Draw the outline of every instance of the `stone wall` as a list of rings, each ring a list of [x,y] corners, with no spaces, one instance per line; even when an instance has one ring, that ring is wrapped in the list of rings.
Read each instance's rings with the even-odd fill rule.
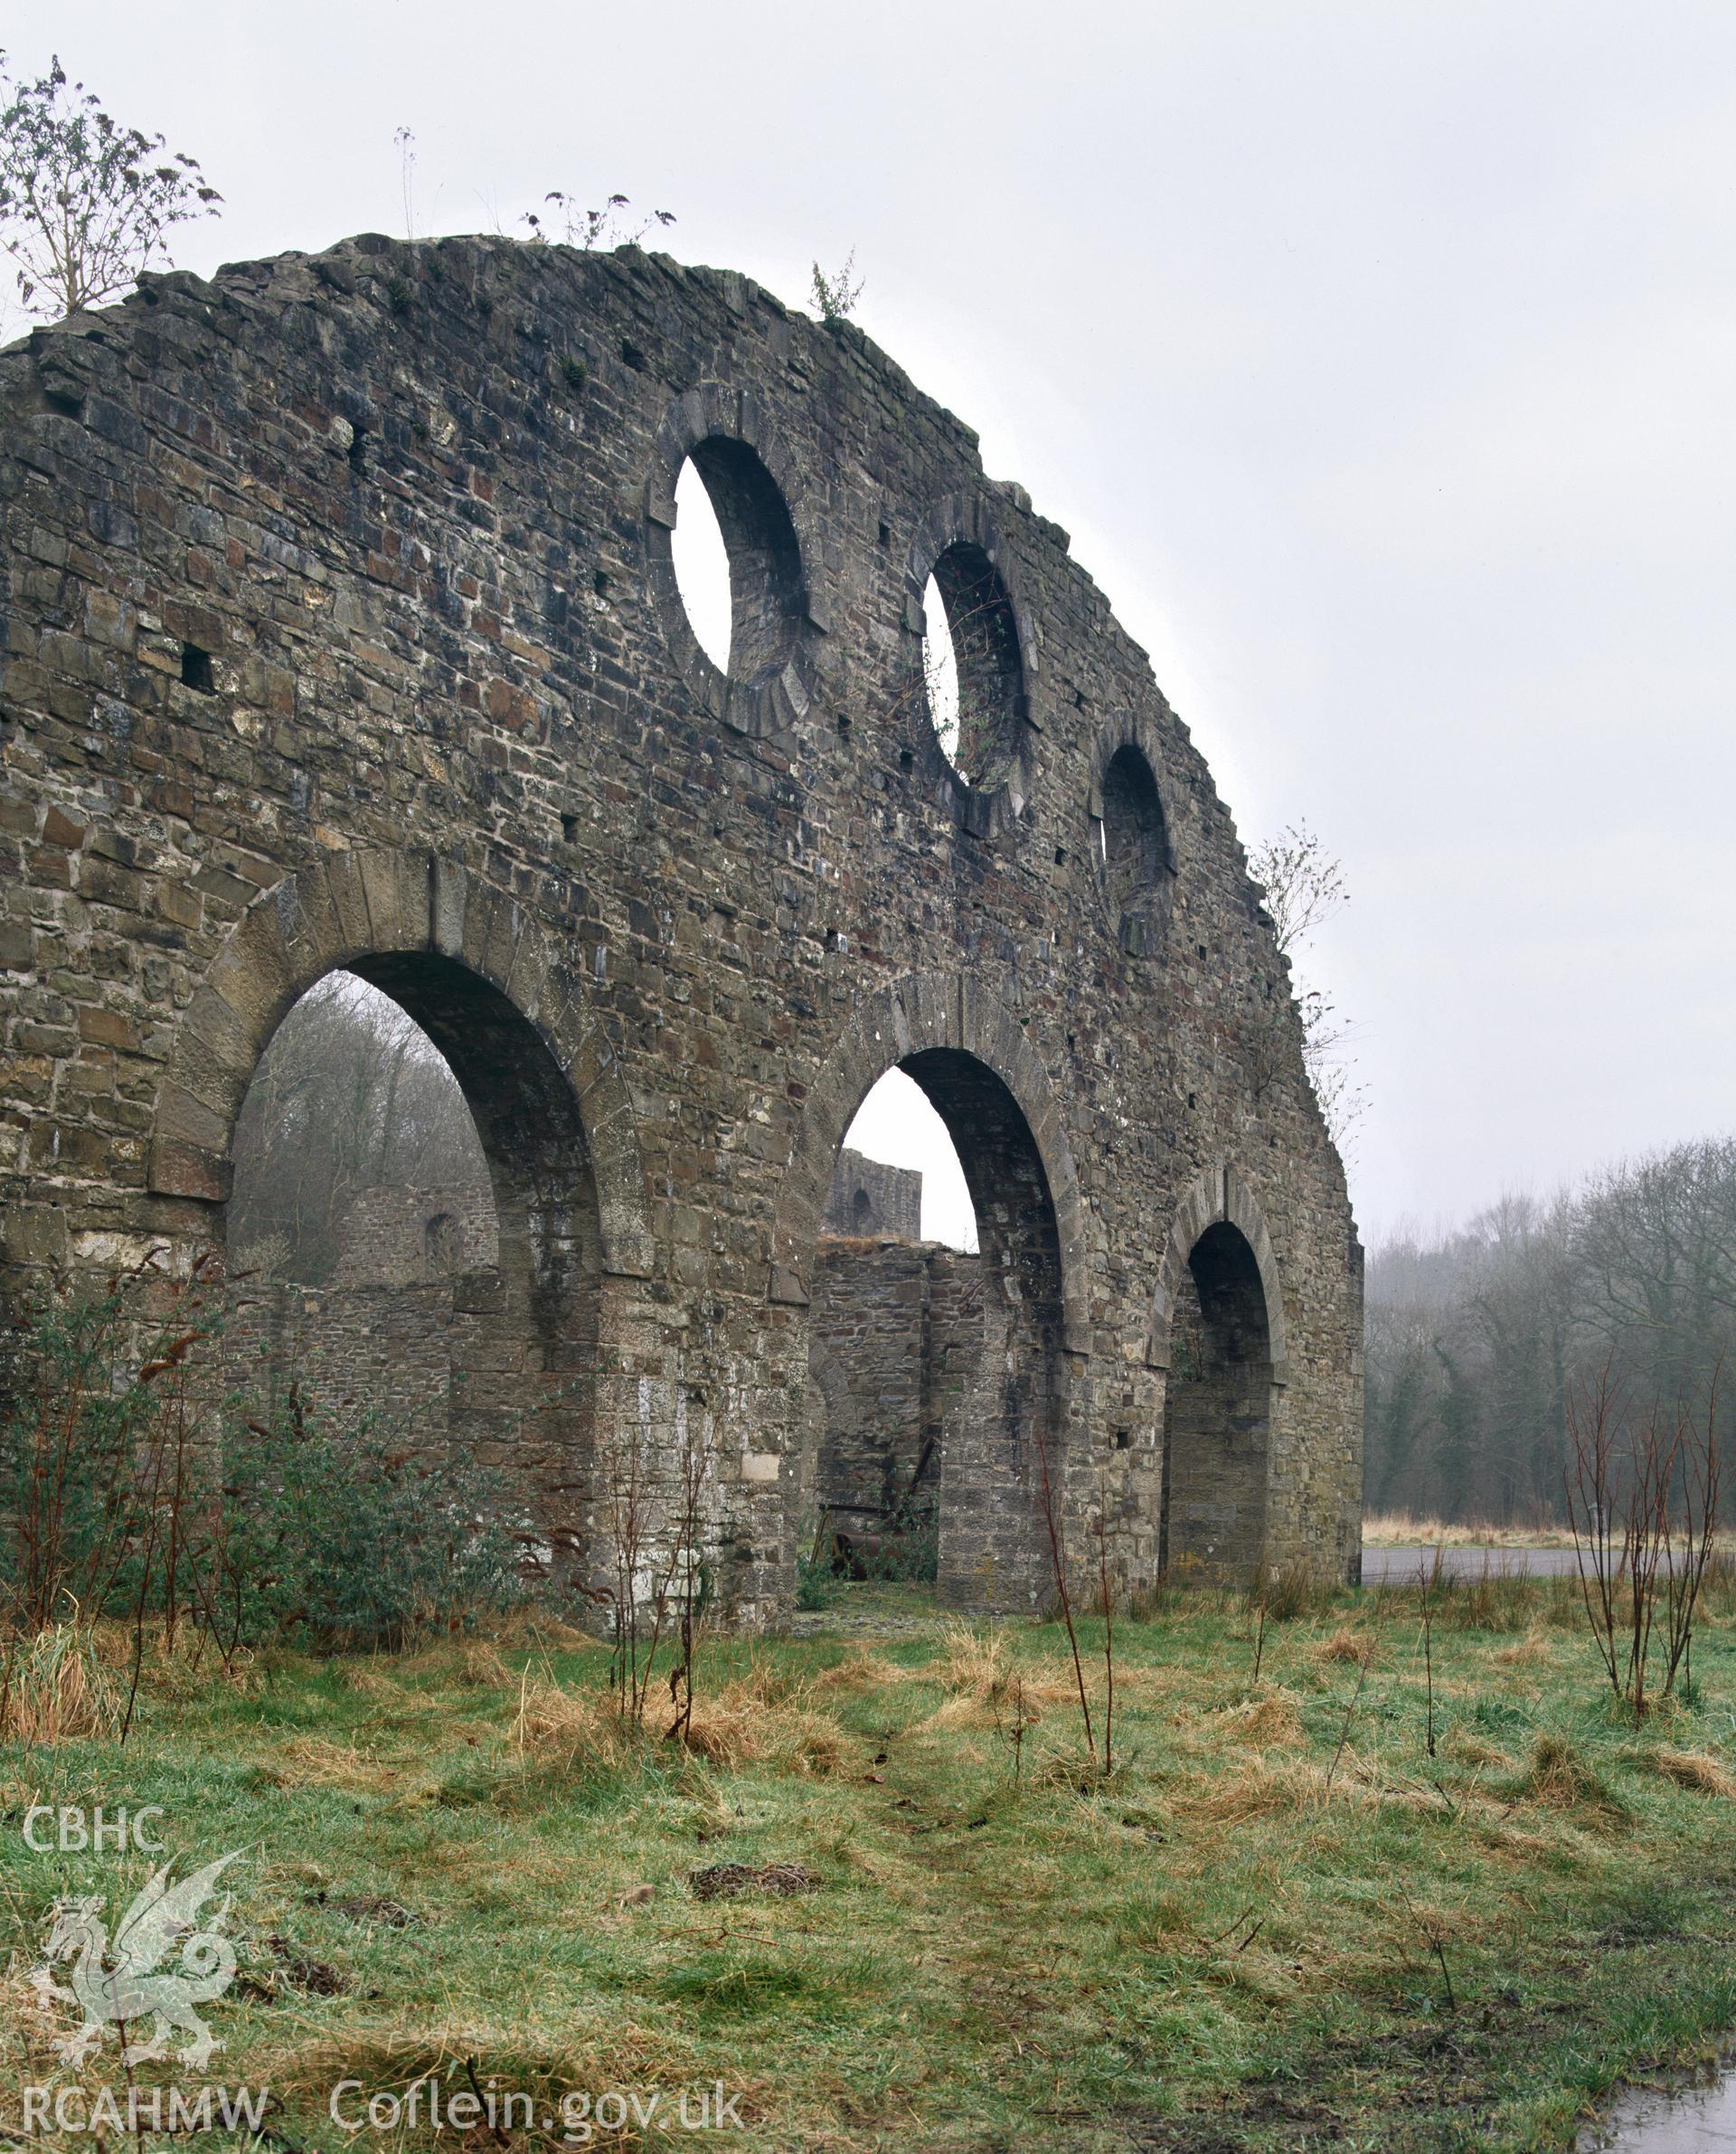
[[[360,1189],[349,1204],[340,1228],[338,1254],[333,1271],[333,1285],[344,1286],[365,1282],[390,1285],[419,1284],[493,1266],[497,1253],[493,1196],[485,1186],[464,1184],[431,1188],[387,1186]]]
[[[280,1404],[294,1383],[307,1404],[346,1425],[367,1412],[412,1422],[419,1441],[444,1443],[448,1431],[448,1401],[454,1356],[464,1357],[469,1325],[455,1309],[451,1283],[315,1288],[278,1281],[242,1284],[233,1295],[222,1341],[225,1387],[263,1404]]]
[[[809,1384],[818,1388],[824,1405],[817,1450],[817,1501],[865,1521],[888,1513],[916,1493],[920,1512],[935,1509],[941,1479],[943,1432],[948,1409],[966,1391],[980,1331],[960,1322],[960,1308],[980,1304],[979,1261],[932,1243],[824,1241],[817,1251],[810,1320]]]
[[[496,1268],[464,1280],[479,1339],[453,1398],[458,1441],[516,1443],[531,1502],[580,1569],[605,1570],[598,1490],[624,1446],[670,1469],[695,1437],[711,1447],[705,1522],[724,1599],[750,1624],[788,1603],[801,1503],[810,1318],[821,1225],[844,1130],[877,1077],[902,1066],[934,1102],[960,1154],[982,1233],[979,1375],[946,1460],[982,1602],[1028,1606],[1045,1592],[1035,1506],[1039,1460],[1053,1460],[1070,1530],[1083,1533],[1107,1483],[1117,1575],[1137,1585],[1157,1567],[1172,1324],[1193,1247],[1219,1223],[1249,1243],[1271,1329],[1259,1466],[1267,1553],[1344,1576],[1356,1559],[1361,1463],[1360,1261],[1344,1179],[1307,1082],[1286,964],[1204,762],[1058,527],[981,466],[975,437],[850,325],[810,322],[736,274],[494,240],[397,242],[377,236],[199,278],[150,275],[124,305],[34,333],[0,357],[0,1258],[14,1274],[222,1248],[235,1114],[265,1042],[297,995],[342,964],[399,1000],[452,1063],[487,1156],[498,1223]],[[727,675],[704,658],[684,613],[670,547],[676,477],[692,458],[731,549],[736,620]],[[921,686],[923,599],[932,572],[947,595],[972,746],[963,770],[948,761]]]
[[[921,1239],[921,1172],[886,1165],[846,1147],[840,1152],[822,1223],[823,1233],[846,1237],[888,1237],[911,1242]]]

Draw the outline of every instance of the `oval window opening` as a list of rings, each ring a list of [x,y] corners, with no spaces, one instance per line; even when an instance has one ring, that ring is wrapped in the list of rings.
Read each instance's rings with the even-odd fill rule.
[[[959,691],[958,662],[943,595],[936,577],[929,575],[924,595],[923,673],[930,715],[936,735],[950,766],[963,775],[959,759]]]
[[[731,656],[732,605],[730,560],[723,534],[706,484],[691,458],[684,461],[675,487],[676,524],[670,541],[676,581],[688,621],[702,649],[721,673],[728,674]]]

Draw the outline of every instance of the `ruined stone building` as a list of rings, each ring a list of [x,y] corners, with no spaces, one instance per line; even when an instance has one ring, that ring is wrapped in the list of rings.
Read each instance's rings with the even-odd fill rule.
[[[311,1285],[288,1270],[257,1264],[260,1252],[241,1250],[241,1267],[231,1276],[220,1351],[224,1386],[273,1404],[295,1384],[305,1405],[344,1422],[357,1406],[410,1424],[423,1443],[448,1439],[452,1375],[470,1353],[475,1314],[462,1308],[461,1280],[491,1272],[498,1260],[494,1208],[487,1188],[467,1184],[444,1188],[370,1186],[357,1190],[342,1222],[338,1252],[329,1280]]]
[[[950,1131],[976,1206],[979,1258],[873,1241],[892,1298],[945,1341],[948,1383],[898,1404],[899,1443],[931,1446],[942,1598],[954,1606],[1029,1608],[1051,1592],[1039,1497],[1047,1480],[1076,1546],[1099,1513],[1120,1582],[1297,1558],[1340,1578],[1356,1564],[1361,1461],[1360,1256],[1343,1175],[1307,1082],[1288,976],[1229,816],[1186,732],[1058,528],[982,466],[974,437],[851,325],[810,322],[744,279],[645,253],[363,237],[321,254],[146,279],[125,305],[34,333],[0,355],[0,1182],[6,1289],[164,1249],[171,1263],[224,1247],[236,1114],[273,1029],[314,981],[344,967],[397,1001],[433,1039],[463,1088],[492,1177],[493,1230],[394,1287],[402,1350],[445,1401],[441,1438],[500,1463],[573,1564],[600,1567],[599,1500],[625,1450],[661,1471],[703,1453],[705,1554],[725,1604],[750,1624],[785,1606],[816,1496],[834,1249],[826,1226],[843,1137],[867,1091],[893,1066],[918,1082]],[[732,629],[725,671],[705,657],[685,612],[672,552],[677,480],[690,463],[714,505],[730,555]],[[949,755],[925,686],[924,635],[950,638],[960,703]]]
[[[884,1235],[910,1242],[920,1238],[922,1180],[920,1173],[879,1162],[846,1147],[840,1151],[821,1228],[828,1235],[870,1237]]]
[[[862,1533],[892,1525],[937,1525],[946,1427],[978,1384],[982,1285],[979,1258],[921,1239],[922,1175],[871,1160],[847,1148],[841,1153],[814,1259],[809,1318],[807,1429],[800,1459],[812,1487],[798,1486],[798,1503],[831,1526]]]

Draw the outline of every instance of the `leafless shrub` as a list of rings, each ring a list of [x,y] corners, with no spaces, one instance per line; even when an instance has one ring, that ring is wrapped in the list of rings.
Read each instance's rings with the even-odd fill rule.
[[[1372,1647],[1365,1646],[1360,1656],[1360,1665],[1357,1683],[1347,1705],[1337,1744],[1325,1780],[1323,1800],[1329,1800],[1333,1783],[1349,1738],[1352,1726],[1365,1688],[1373,1656]]]
[[[831,275],[823,271],[817,260],[812,263],[811,300],[823,323],[830,325],[850,319],[864,288],[864,279],[854,275],[854,251],[853,248],[840,269]]]
[[[560,222],[559,238],[563,243],[587,252],[638,243],[653,228],[667,228],[676,221],[675,213],[658,209],[634,222],[628,219],[629,199],[624,193],[610,194],[601,208],[581,209],[576,196],[557,189],[544,195],[545,207],[552,206]],[[528,228],[533,242],[548,243],[552,237],[547,218],[535,213],[525,213],[519,221]]]
[[[666,1733],[688,1741],[693,1733],[693,1673],[705,1581],[700,1549],[702,1497],[709,1479],[712,1442],[708,1428],[697,1431],[683,1401],[678,1409],[673,1477],[657,1477],[650,1433],[635,1421],[612,1452],[599,1518],[610,1562],[610,1584],[599,1593],[608,1607],[613,1651],[609,1681],[621,1718],[642,1725],[665,1639],[672,1637],[676,1656],[666,1680],[675,1718]]]
[[[1424,1650],[1426,1687],[1426,1752],[1430,1759],[1436,1756],[1435,1698],[1432,1668],[1432,1638],[1434,1617],[1444,1573],[1442,1551],[1438,1547],[1432,1551],[1432,1561],[1427,1554],[1419,1560],[1419,1592]]]
[[[1660,1646],[1664,1666],[1662,1696],[1671,1696],[1679,1675],[1689,1680],[1694,1624],[1712,1558],[1721,1490],[1721,1465],[1717,1438],[1718,1375],[1714,1373],[1701,1412],[1681,1401],[1667,1412],[1655,1403],[1640,1412],[1632,1409],[1608,1364],[1592,1384],[1569,1399],[1570,1449],[1563,1487],[1586,1619],[1614,1696],[1643,1718],[1647,1709],[1653,1646]]]
[[[1115,1702],[1114,1630],[1113,1596],[1109,1575],[1108,1551],[1108,1522],[1109,1500],[1107,1476],[1099,1472],[1099,1503],[1096,1520],[1100,1606],[1104,1630],[1104,1655],[1106,1676],[1106,1694],[1103,1722],[1103,1771],[1107,1774],[1113,1771],[1113,1726]]]
[[[1029,1733],[1041,1718],[1040,1704],[1028,1691],[1024,1673],[1015,1667],[993,1681],[987,1697],[995,1733],[1012,1752],[1014,1788],[1022,1784],[1023,1750]]]
[[[1052,1472],[1047,1439],[1040,1418],[1036,1427],[1036,1448],[1039,1465],[1038,1508],[1046,1532],[1052,1574],[1059,1610],[1067,1632],[1084,1736],[1094,1770],[1099,1762],[1093,1724],[1072,1607],[1063,1533]]]

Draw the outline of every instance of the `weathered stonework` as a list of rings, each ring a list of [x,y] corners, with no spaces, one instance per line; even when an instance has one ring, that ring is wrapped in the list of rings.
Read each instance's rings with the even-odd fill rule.
[[[454,1284],[468,1337],[450,1396],[453,1441],[498,1448],[578,1563],[596,1565],[596,1491],[624,1443],[663,1461],[695,1434],[715,1446],[706,1509],[720,1586],[744,1623],[773,1616],[792,1582],[817,1241],[843,1133],[873,1082],[899,1063],[922,1086],[954,1134],[980,1223],[984,1289],[976,1391],[948,1446],[940,1533],[963,1598],[1022,1607],[1047,1594],[1034,1499],[1046,1469],[1075,1535],[1107,1488],[1117,1574],[1137,1587],[1158,1567],[1165,1481],[1198,1488],[1215,1443],[1235,1451],[1236,1501],[1196,1527],[1214,1564],[1299,1557],[1336,1576],[1355,1564],[1361,1461],[1359,1256],[1343,1176],[1305,1080],[1285,967],[1207,769],[1058,528],[981,468],[974,437],[855,330],[797,317],[746,279],[642,254],[363,237],[325,254],[149,279],[125,306],[38,333],[0,355],[0,1168],[8,1266],[103,1269],[125,1252],[222,1245],[234,1117],[264,1044],[297,995],[338,965],[392,994],[432,1036],[465,1088],[495,1183],[498,1262]],[[684,615],[669,544],[676,475],[691,454],[731,546],[735,626],[728,679],[701,652]],[[967,782],[941,752],[920,687],[921,596],[932,570],[947,593],[981,742]],[[1183,1394],[1226,1360],[1239,1363],[1222,1412]],[[1177,1356],[1194,1296],[1204,1346]]]
[[[833,1236],[888,1237],[910,1242],[921,1238],[922,1176],[918,1170],[897,1167],[871,1158],[846,1147],[839,1154],[822,1226],[823,1233]]]
[[[816,1460],[815,1500],[854,1526],[864,1528],[903,1507],[927,1515],[938,1506],[945,1466],[947,1430],[975,1388],[982,1336],[980,1260],[933,1243],[889,1240],[873,1243],[849,1240],[823,1241],[816,1253],[810,1318],[808,1403],[818,1419],[811,1449]]]

